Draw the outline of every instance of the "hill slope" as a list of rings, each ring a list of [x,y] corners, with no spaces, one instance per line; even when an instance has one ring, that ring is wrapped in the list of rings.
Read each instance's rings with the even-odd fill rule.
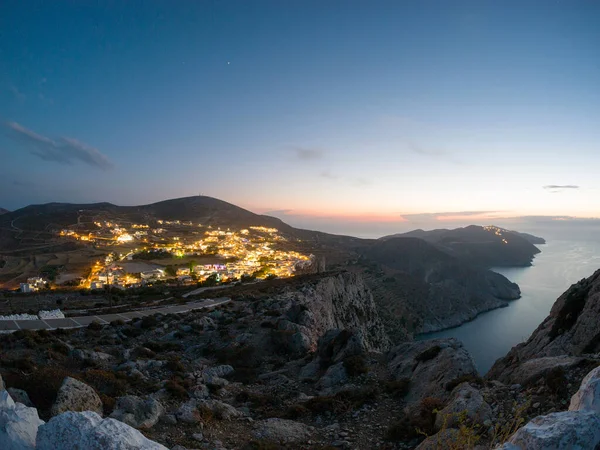
[[[431,332],[459,325],[474,318],[481,312],[507,305],[507,300],[519,299],[520,293],[518,286],[499,274],[467,264],[458,258],[452,256],[423,240],[415,238],[393,238],[385,240],[379,240],[362,252],[363,257],[374,263],[381,265],[378,281],[370,277],[371,284],[379,283],[379,287],[371,288],[376,292],[381,290],[388,291],[387,299],[382,301],[385,308],[401,302],[403,309],[397,309],[398,320],[408,317],[418,318],[409,328],[416,333]],[[371,269],[375,274],[377,269]]]
[[[434,245],[448,254],[462,259],[467,262],[485,267],[512,266],[530,266],[534,256],[541,251],[531,242],[544,243],[543,239],[523,233],[514,232],[493,226],[485,227],[472,225],[467,227],[450,230],[446,229],[439,229],[430,231],[416,230],[406,233],[387,236],[380,239],[385,240],[396,237],[409,237],[422,239]]]

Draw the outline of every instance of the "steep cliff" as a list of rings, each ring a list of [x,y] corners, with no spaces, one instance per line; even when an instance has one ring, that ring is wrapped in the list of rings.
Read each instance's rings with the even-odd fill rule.
[[[506,379],[514,373],[518,373],[518,367],[526,365],[531,366],[534,359],[545,358],[546,363],[551,358],[558,362],[560,357],[562,362],[567,361],[566,357],[577,357],[587,354],[593,354],[600,351],[600,329],[597,324],[600,316],[600,269],[591,276],[573,285],[555,302],[548,316],[525,343],[520,344],[513,348],[505,357],[498,360],[488,374],[488,378]],[[575,364],[579,361],[575,358],[568,358],[569,363]]]
[[[369,277],[369,285],[378,293],[377,300],[383,311],[390,311],[390,304],[403,303],[396,320],[400,321],[410,317],[411,323],[405,324],[409,331],[416,333],[426,333],[457,326],[474,318],[482,312],[509,305],[507,301],[520,298],[520,288],[501,275],[485,269],[473,266],[445,253],[426,241],[415,238],[394,238],[377,242],[364,252],[363,256],[369,261],[380,265],[378,280],[376,276]],[[377,272],[378,268],[372,267],[371,273]]]
[[[294,286],[284,292],[262,301],[263,305],[257,305],[258,309],[276,311],[280,314],[276,321],[277,330],[287,331],[290,343],[296,343],[298,353],[316,350],[319,338],[332,329],[352,331],[360,335],[364,350],[380,352],[388,349],[390,342],[380,319],[371,293],[361,276],[354,273],[343,272],[322,277]]]

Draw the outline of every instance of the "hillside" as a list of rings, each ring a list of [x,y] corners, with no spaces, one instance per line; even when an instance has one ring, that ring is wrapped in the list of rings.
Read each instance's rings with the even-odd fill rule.
[[[405,325],[414,333],[423,333],[435,331],[459,325],[472,319],[482,312],[507,305],[507,301],[519,298],[520,292],[517,285],[509,281],[503,276],[485,269],[472,266],[455,257],[451,256],[425,241],[417,238],[395,238],[384,240],[378,240],[361,254],[365,260],[376,264],[369,271],[371,276],[367,278],[377,298],[379,293],[381,308],[390,310],[393,319],[400,321],[412,320]],[[388,318],[385,313],[381,313],[384,319]]]
[[[546,243],[543,239],[532,235],[507,230],[493,226],[484,227],[472,225],[467,227],[454,229],[441,229],[426,231],[420,229],[405,233],[382,237],[381,240],[387,240],[392,238],[407,237],[423,239],[450,255],[454,256],[472,264],[487,267],[512,266],[530,266],[533,259],[540,251],[532,242],[540,244]]]
[[[207,226],[238,229],[250,226],[260,226],[276,228],[284,234],[298,239],[315,241],[316,245],[343,245],[358,240],[354,238],[293,228],[277,218],[253,213],[237,206],[214,198],[203,196],[197,196],[168,200],[142,206],[119,206],[109,203],[81,204],[51,203],[40,205],[32,205],[4,214],[0,218],[0,250],[26,250],[31,253],[61,244],[56,238],[56,234],[59,230],[70,227],[82,231],[95,229],[94,221],[113,221],[121,223],[146,223],[157,227],[157,220],[190,221]]]
[[[10,211],[0,207],[0,215],[5,214],[10,212]]]

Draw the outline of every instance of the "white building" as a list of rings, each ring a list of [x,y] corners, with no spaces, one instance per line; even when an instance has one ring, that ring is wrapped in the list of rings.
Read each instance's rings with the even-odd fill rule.
[[[37,291],[37,290],[35,287],[28,283],[21,283],[20,286],[20,292],[25,293],[29,293]]]
[[[141,278],[144,280],[157,279],[161,279],[165,277],[165,275],[164,270],[160,269],[154,269],[154,270],[143,272],[140,273]]]
[[[100,281],[92,281],[90,287],[92,289],[103,289],[104,287],[104,283]]]

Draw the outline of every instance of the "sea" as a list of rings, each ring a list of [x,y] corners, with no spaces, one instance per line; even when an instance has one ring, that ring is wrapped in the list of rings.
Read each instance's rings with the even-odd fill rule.
[[[547,239],[547,244],[537,246],[541,251],[535,258],[531,267],[497,268],[492,269],[518,284],[521,290],[521,298],[510,302],[508,307],[497,309],[481,314],[472,321],[458,327],[434,333],[419,335],[417,340],[452,337],[461,340],[474,359],[481,375],[485,374],[497,359],[504,356],[514,346],[525,341],[547,316],[556,299],[574,283],[593,274],[600,266],[600,239],[584,239],[578,236],[571,240]]]

